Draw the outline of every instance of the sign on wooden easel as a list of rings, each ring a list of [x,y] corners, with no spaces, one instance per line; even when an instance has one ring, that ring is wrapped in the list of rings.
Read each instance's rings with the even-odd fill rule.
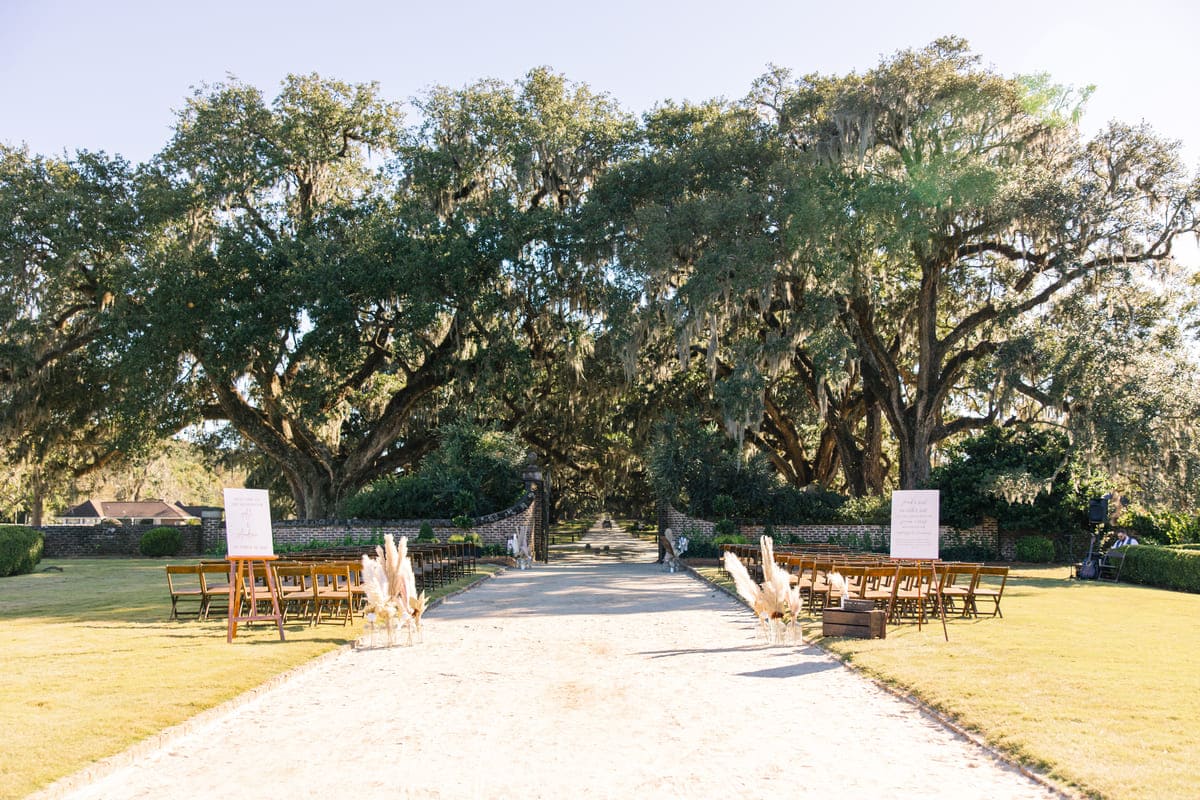
[[[271,620],[276,623],[281,641],[285,639],[278,591],[270,563],[276,559],[274,555],[268,492],[264,490],[226,488],[224,492],[226,521],[227,558],[230,564],[230,586],[228,616],[227,642],[232,642],[236,635],[238,623]],[[259,600],[271,602],[271,614],[258,613]],[[243,615],[241,611],[243,601],[248,602],[248,613]],[[260,576],[264,579],[261,588],[255,579]]]
[[[892,510],[890,534],[890,558],[918,562],[919,569],[923,570],[926,566],[920,562],[929,562],[931,590],[934,594],[945,637],[948,642],[948,633],[937,568],[934,562],[939,560],[940,495],[938,490],[899,490],[892,493]],[[919,574],[918,581],[922,580]]]

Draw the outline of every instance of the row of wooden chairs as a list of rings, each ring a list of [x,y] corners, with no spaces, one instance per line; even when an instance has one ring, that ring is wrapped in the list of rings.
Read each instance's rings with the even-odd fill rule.
[[[284,619],[300,616],[315,624],[331,619],[348,623],[364,606],[361,556],[366,550],[357,547],[358,557],[354,558],[350,548],[337,548],[323,551],[310,551],[287,558],[254,565],[256,592],[242,591],[243,602],[248,604],[252,595],[259,604],[271,604],[264,564],[270,565]],[[228,561],[220,560],[184,565],[169,565],[166,569],[172,620],[187,614],[205,621],[215,608],[219,613],[228,609],[230,590]],[[475,553],[455,544],[409,546],[408,552],[413,568],[417,591],[428,591],[476,571]]]
[[[978,563],[892,561],[872,554],[788,552],[776,550],[775,562],[788,571],[792,584],[799,587],[808,615],[819,615],[823,608],[841,599],[834,596],[828,577],[835,571],[847,581],[850,599],[874,601],[877,607],[887,609],[889,621],[912,618],[921,623],[929,613],[937,613],[938,607],[964,617],[979,617],[981,601],[990,615],[1003,617],[1001,603],[1009,572],[1008,566],[990,566]],[[753,575],[762,576],[761,549],[745,545],[727,545],[723,548],[735,554]]]

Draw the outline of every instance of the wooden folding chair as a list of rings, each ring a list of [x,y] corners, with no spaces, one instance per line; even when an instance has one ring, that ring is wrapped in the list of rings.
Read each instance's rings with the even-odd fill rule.
[[[979,566],[977,573],[977,582],[969,601],[972,615],[978,617],[977,602],[979,598],[989,599],[993,601],[992,617],[998,616],[1003,617],[1000,606],[1009,571],[1009,566]]]
[[[878,608],[889,609],[893,604],[898,584],[897,578],[898,566],[891,564],[867,566],[863,571],[861,591],[858,598],[873,601]]]
[[[1118,582],[1120,573],[1125,559],[1127,547],[1110,549],[1098,562],[1097,580],[1110,580],[1114,582]]]
[[[898,621],[905,613],[916,619],[919,627],[925,621],[925,606],[930,594],[934,571],[932,565],[921,564],[899,565],[896,574],[896,587],[888,611],[888,621]]]
[[[203,578],[199,565],[167,565],[166,573],[171,603],[171,610],[169,619],[178,620],[180,612],[179,602],[196,602],[195,611],[184,612],[193,615],[198,619],[203,619],[205,607],[205,592]]]
[[[812,569],[812,577],[808,593],[808,608],[810,615],[819,614],[829,600],[830,587],[828,581],[828,574],[834,570],[834,563],[828,560],[814,559]]]
[[[311,624],[321,623],[324,610],[331,608],[335,611],[341,608],[340,616],[344,625],[351,620],[352,608],[352,594],[350,588],[350,570],[346,563],[331,562],[314,564],[312,568],[315,613]]]
[[[939,587],[944,610],[958,610],[961,616],[966,617],[970,615],[970,604],[978,579],[979,564],[955,563],[949,563],[938,566]]]
[[[312,570],[313,564],[290,561],[275,564],[276,584],[279,594],[279,605],[285,624],[289,617],[300,616],[308,619],[315,611],[316,598],[313,587]]]
[[[230,563],[223,561],[205,561],[200,563],[200,569],[205,590],[205,597],[203,611],[201,618],[207,620],[215,602],[217,606],[223,613],[227,613],[230,591],[229,579],[230,569]]]

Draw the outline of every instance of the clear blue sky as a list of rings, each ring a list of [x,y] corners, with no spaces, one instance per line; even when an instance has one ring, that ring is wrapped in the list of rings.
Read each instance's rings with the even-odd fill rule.
[[[1090,133],[1110,119],[1150,123],[1160,134],[1183,141],[1188,168],[1200,168],[1200,104],[1196,100],[1195,40],[1200,31],[1200,4],[1194,0],[1144,0],[1136,3],[1066,0],[855,2],[667,0],[613,0],[583,4],[560,0],[446,0],[440,3],[285,0],[178,2],[171,0],[0,0],[0,141],[50,155],[83,148],[118,153],[136,162],[148,159],[167,142],[175,113],[194,86],[233,75],[273,95],[286,74],[315,72],[349,82],[378,81],[386,98],[403,101],[436,84],[459,86],[484,77],[513,80],[542,64],[615,97],[628,111],[641,113],[663,99],[738,98],[772,62],[798,72],[840,73],[871,68],[884,56],[949,34],[964,36],[985,62],[1006,75],[1047,71],[1059,83],[1097,86],[1084,125]]]
[[[872,67],[883,56],[951,33],[966,37],[985,61],[1004,74],[1047,71],[1060,83],[1097,85],[1086,123],[1092,129],[1111,118],[1149,122],[1162,134],[1186,141],[1189,167],[1200,159],[1200,110],[1196,101],[1195,44],[1200,30],[1200,4],[1192,0],[1144,0],[1138,3],[1008,0],[1004,2],[827,2],[738,2],[615,0],[585,4],[546,0],[449,0],[441,3],[272,0],[177,2],[170,0],[0,0],[0,140],[50,155],[81,148],[117,152],[137,162],[154,154],[168,139],[173,116],[194,85],[223,79],[229,72],[272,95],[285,74],[314,72],[351,82],[378,80],[386,97],[403,101],[433,84],[458,86],[485,76],[512,80],[543,64],[615,97],[630,111],[642,112],[664,98],[741,97],[771,62],[802,72],[838,73]]]

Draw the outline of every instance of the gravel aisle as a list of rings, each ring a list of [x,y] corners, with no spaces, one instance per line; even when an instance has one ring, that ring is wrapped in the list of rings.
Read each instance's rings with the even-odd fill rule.
[[[508,571],[434,609],[427,618],[425,643],[411,648],[340,652],[268,691],[68,795],[72,798],[397,798],[754,798],[763,797],[863,799],[952,794],[958,797],[1049,798],[1058,796],[845,668],[813,646],[768,648],[757,645],[752,615],[736,601],[685,574],[665,574],[653,563],[655,550],[619,531],[592,530],[587,541],[560,554],[553,565]]]

